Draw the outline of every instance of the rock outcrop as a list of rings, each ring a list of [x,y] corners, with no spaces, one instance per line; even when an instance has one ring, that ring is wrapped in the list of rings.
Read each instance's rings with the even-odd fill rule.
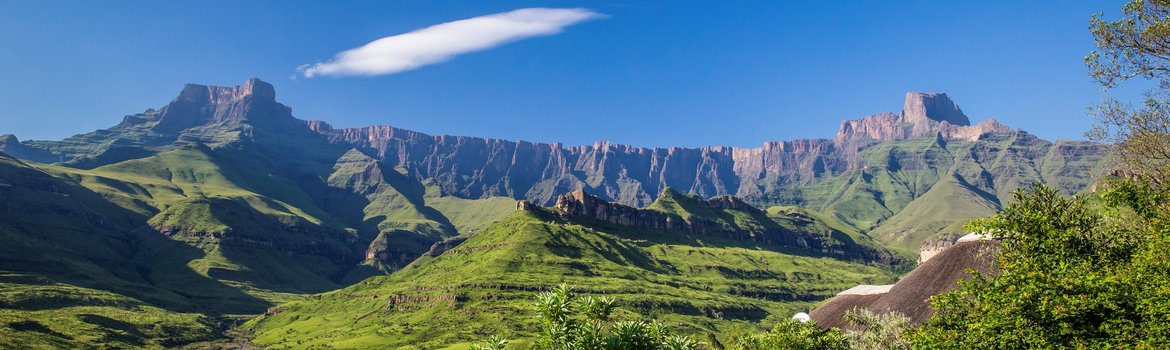
[[[586,194],[583,189],[578,190],[559,196],[554,207],[567,216],[580,217],[603,221],[624,226],[662,230],[684,230],[702,234],[710,234],[705,225],[695,225],[677,216],[653,210],[635,208],[620,204],[607,202],[595,196]]]
[[[903,119],[908,123],[918,125],[928,124],[930,122],[946,122],[952,125],[961,126],[966,126],[970,125],[969,119],[953,101],[944,93],[935,93],[909,92],[906,96],[903,109]]]
[[[870,246],[863,246],[852,241],[842,241],[832,232],[806,232],[782,227],[763,211],[733,196],[718,196],[705,200],[684,195],[669,189],[660,194],[656,207],[669,207],[679,209],[683,214],[654,209],[640,209],[616,203],[608,202],[579,189],[558,197],[553,209],[568,220],[594,220],[639,229],[682,231],[701,236],[713,236],[738,241],[778,245],[801,249],[814,254],[821,254],[850,259],[861,259],[892,264],[900,261],[887,251]],[[520,201],[517,206],[518,210],[538,211],[543,209],[525,201]],[[745,214],[748,218],[733,219],[733,210]],[[740,219],[752,222],[745,225]],[[810,220],[806,217],[799,219]]]

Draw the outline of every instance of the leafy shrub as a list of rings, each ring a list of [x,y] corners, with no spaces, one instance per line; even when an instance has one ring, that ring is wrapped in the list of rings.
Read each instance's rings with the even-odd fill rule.
[[[539,350],[698,350],[698,344],[687,337],[674,335],[662,325],[654,322],[636,321],[611,321],[610,316],[615,307],[615,300],[607,297],[584,296],[579,298],[567,285],[563,284],[549,292],[540,293],[536,298],[535,308],[542,321],[542,331],[533,348]],[[507,342],[498,337],[493,337],[486,343],[473,346],[472,350],[503,350]]]
[[[979,232],[990,232],[1004,238],[999,257],[1000,272],[994,276],[977,276],[953,291],[931,298],[936,313],[925,325],[909,335],[911,343],[918,348],[947,349],[993,348],[1002,349],[1027,348],[1166,348],[1170,343],[1170,267],[1166,258],[1170,244],[1165,201],[1156,209],[1149,208],[1150,198],[1160,198],[1166,194],[1147,186],[1122,183],[1103,190],[1106,208],[1091,209],[1083,197],[1063,198],[1057,191],[1038,185],[1015,194],[1015,201],[994,217],[974,222],[969,228]]]
[[[839,331],[835,329],[823,330],[811,322],[803,322],[793,319],[787,319],[777,324],[771,331],[739,338],[734,341],[730,348],[736,350],[826,350],[849,349],[849,344],[845,336]]]
[[[894,312],[882,314],[874,313],[866,309],[857,309],[846,313],[845,317],[851,326],[850,330],[845,331],[846,338],[851,349],[860,350],[895,350],[910,349],[910,344],[903,338],[903,334],[911,329],[909,318],[900,313]]]

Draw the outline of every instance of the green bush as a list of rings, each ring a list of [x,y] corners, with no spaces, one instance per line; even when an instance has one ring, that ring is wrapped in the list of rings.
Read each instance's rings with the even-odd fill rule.
[[[806,323],[793,319],[787,319],[777,324],[771,331],[735,339],[730,348],[736,350],[826,350],[849,349],[849,344],[845,336],[839,331],[835,329],[823,330],[810,321]]]
[[[909,318],[898,312],[893,312],[882,314],[874,313],[866,309],[856,309],[846,313],[845,317],[851,326],[850,330],[844,332],[851,349],[860,350],[897,350],[910,349],[910,345],[903,337],[904,333],[911,329]]]
[[[911,333],[910,341],[917,348],[943,349],[1092,348],[1167,348],[1170,343],[1170,264],[1167,260],[1170,226],[1165,221],[1167,205],[1163,202],[1153,209],[1148,205],[1165,196],[1165,192],[1132,182],[1125,181],[1102,189],[1104,208],[1091,208],[1083,197],[1062,198],[1057,191],[1038,185],[1015,194],[1015,201],[994,217],[974,222],[969,228],[1003,237],[999,260],[1000,272],[994,276],[978,276],[952,291],[932,298],[932,305],[936,312],[926,325]]]
[[[698,350],[698,344],[687,337],[674,335],[662,325],[654,322],[638,321],[611,321],[610,316],[615,307],[615,300],[611,298],[587,296],[579,298],[567,285],[563,284],[549,292],[540,293],[536,299],[535,308],[542,321],[542,330],[532,349],[541,350]],[[507,342],[499,337],[493,337],[486,343],[473,346],[472,350],[503,350]]]

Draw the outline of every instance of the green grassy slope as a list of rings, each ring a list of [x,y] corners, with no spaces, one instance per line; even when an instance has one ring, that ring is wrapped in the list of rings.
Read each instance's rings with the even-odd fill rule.
[[[706,200],[693,196],[685,195],[667,187],[647,209],[676,216],[693,225],[700,225],[709,230],[729,234],[741,240],[802,248],[806,250],[848,258],[893,261],[898,259],[871,239],[832,217],[792,207],[774,207],[767,210],[759,210],[753,207],[723,208],[709,204]]]
[[[46,166],[45,170],[61,172],[118,203],[129,203],[147,218],[148,229],[183,245],[166,244],[143,249],[143,262],[167,260],[189,268],[202,277],[212,278],[265,299],[283,298],[280,293],[319,292],[339,287],[334,277],[351,268],[343,262],[359,260],[360,254],[344,242],[351,236],[337,220],[313,204],[313,200],[291,181],[268,169],[261,162],[251,162],[249,171],[244,171],[238,159],[204,146],[194,146],[87,170]],[[174,277],[173,271],[166,270],[154,277],[156,283],[171,289],[183,289],[190,281]],[[239,311],[255,312],[267,302]],[[200,296],[214,300],[214,293]]]
[[[0,158],[0,191],[6,200],[0,207],[7,214],[0,224],[1,270],[44,277],[83,290],[110,293],[151,307],[212,315],[232,313],[257,314],[276,303],[294,300],[303,294],[326,291],[404,266],[439,240],[459,234],[459,229],[480,228],[507,213],[496,208],[514,208],[514,201],[501,199],[468,200],[426,195],[423,186],[355,151],[344,153],[326,173],[321,186],[314,187],[276,167],[262,152],[240,152],[236,143],[212,147],[190,144],[152,155],[85,170],[63,166],[21,162],[6,156]],[[410,253],[396,265],[364,262],[366,250],[379,238],[388,248]],[[135,341],[142,344],[160,340],[154,333],[135,333],[143,336]],[[457,217],[458,227],[444,216],[444,211]],[[443,211],[427,206],[426,200],[435,203]],[[35,292],[24,299],[35,300]]]
[[[5,346],[20,348],[118,348],[173,345],[217,338],[218,334],[208,317],[195,313],[204,309],[181,291],[168,290],[155,286],[148,276],[152,267],[163,269],[174,267],[162,262],[145,266],[137,263],[135,255],[140,246],[152,244],[153,240],[137,236],[128,229],[138,223],[134,213],[105,201],[95,193],[66,179],[58,178],[0,154],[0,199],[0,213],[5,219],[0,221],[0,338]],[[248,299],[245,295],[209,280],[188,284],[187,289],[220,289],[222,297]]]
[[[954,162],[946,168],[940,180],[894,215],[883,221],[868,234],[884,245],[907,254],[915,254],[922,243],[943,235],[964,234],[963,225],[969,220],[992,215],[1009,200],[1013,191],[1032,183],[1043,182],[1057,188],[1070,195],[1088,186],[1094,178],[1083,174],[1095,174],[1101,168],[1104,148],[1088,142],[1064,141],[1049,143],[1029,134],[1017,133],[1008,135],[991,135],[978,142],[951,142],[948,146],[955,158]]]
[[[672,231],[641,230],[588,221],[567,221],[549,211],[517,211],[474,235],[465,242],[435,258],[419,262],[389,276],[372,278],[347,288],[276,307],[278,312],[252,320],[245,328],[256,333],[255,343],[272,348],[299,348],[317,346],[344,348],[377,348],[409,346],[430,348],[479,340],[497,332],[515,339],[530,337],[536,328],[529,306],[534,293],[560,283],[567,283],[589,293],[613,295],[622,301],[626,318],[635,313],[648,315],[686,332],[721,331],[737,325],[754,326],[771,324],[857,283],[885,283],[894,277],[886,268],[822,257],[786,254],[782,248]]]
[[[929,191],[870,234],[886,246],[909,255],[916,255],[919,247],[928,239],[944,234],[963,233],[962,227],[968,220],[992,215],[1000,208],[994,197],[990,197],[958,179],[950,177],[939,182]]]
[[[198,313],[170,311],[133,298],[103,290],[87,288],[54,281],[44,277],[0,271],[0,337],[3,348],[42,349],[166,348],[190,343],[220,338],[217,326],[211,318]]]
[[[441,196],[437,187],[427,187],[425,202],[426,206],[438,211],[454,225],[460,234],[468,234],[481,231],[493,223],[514,211],[516,206],[516,199],[501,197],[492,197],[480,199],[466,199],[450,196]]]

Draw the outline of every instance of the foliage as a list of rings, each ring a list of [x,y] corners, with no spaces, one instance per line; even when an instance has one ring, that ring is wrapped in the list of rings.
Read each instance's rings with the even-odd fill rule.
[[[777,324],[771,331],[735,339],[730,348],[736,350],[824,350],[849,349],[849,343],[845,335],[835,329],[824,330],[816,326],[814,322],[804,322],[794,319],[785,319]]]
[[[1132,0],[1121,9],[1126,18],[1110,21],[1102,19],[1100,15],[1094,15],[1090,23],[1090,28],[1099,51],[1092,52],[1085,59],[1092,76],[1104,86],[1112,88],[1127,80],[1135,77],[1165,80],[1170,77],[1170,46],[1166,43],[1170,35],[1170,0]]]
[[[613,298],[586,296],[580,299],[566,284],[562,284],[551,291],[542,293],[536,297],[535,309],[541,318],[542,331],[534,346],[535,350],[591,350],[595,349],[618,350],[630,349],[647,350],[661,349],[666,350],[685,350],[698,349],[698,344],[687,337],[674,335],[658,322],[626,321],[613,322],[610,318],[616,304]],[[493,336],[486,344],[475,345],[471,348],[478,350],[503,350],[505,343],[500,337]]]
[[[1123,175],[1131,175],[1142,176],[1153,180],[1155,184],[1165,186],[1170,176],[1170,89],[1170,82],[1165,82],[1159,90],[1148,91],[1141,107],[1136,109],[1128,104],[1112,99],[1107,99],[1101,104],[1093,108],[1091,112],[1097,121],[1087,136],[1097,141],[1112,143],[1115,157],[1118,163],[1124,170]]]
[[[1000,272],[993,276],[977,276],[952,291],[931,299],[935,314],[925,326],[910,334],[911,343],[920,348],[1119,348],[1164,347],[1170,344],[1170,305],[1166,304],[1170,282],[1170,267],[1164,259],[1167,227],[1161,220],[1147,220],[1134,213],[1134,203],[1147,202],[1146,198],[1163,194],[1138,191],[1143,186],[1119,186],[1103,192],[1110,206],[1104,210],[1093,210],[1082,197],[1064,198],[1052,189],[1037,185],[1015,194],[1015,201],[994,217],[972,223],[969,228],[977,232],[989,232],[1003,238],[999,259]],[[1133,221],[1144,221],[1150,225],[1134,225]]]
[[[850,348],[856,350],[901,350],[910,348],[909,343],[903,338],[903,334],[911,329],[909,318],[897,312],[891,312],[883,314],[874,313],[867,309],[858,309],[846,313],[845,318],[852,327],[844,332]]]
[[[474,344],[469,348],[472,350],[505,350],[507,342],[504,338],[497,335],[493,335],[485,343],[479,344]]]
[[[1099,51],[1094,51],[1085,58],[1092,76],[1105,88],[1112,88],[1132,78],[1157,81],[1159,86],[1147,92],[1145,100],[1138,109],[1115,99],[1107,99],[1092,111],[1098,122],[1087,135],[1094,140],[1114,143],[1117,158],[1127,173],[1144,177],[1157,185],[1164,185],[1170,174],[1170,43],[1170,4],[1168,0],[1131,0],[1123,9],[1124,18],[1108,22],[1096,14],[1091,21],[1090,27]]]
[[[953,291],[931,299],[936,313],[925,326],[911,333],[910,340],[919,348],[1164,348],[1170,345],[1170,264],[1165,257],[1170,250],[1170,207],[1167,203],[1170,162],[1170,44],[1170,0],[1133,0],[1124,6],[1122,19],[1108,21],[1095,14],[1090,25],[1098,49],[1085,58],[1092,76],[1106,89],[1134,78],[1158,81],[1157,87],[1147,92],[1145,102],[1137,109],[1110,98],[1092,111],[1098,122],[1088,134],[1091,139],[1113,143],[1117,161],[1116,178],[1101,184],[1099,207],[1091,207],[1085,197],[1063,198],[1051,189],[1039,185],[1015,195],[1016,201],[992,218],[971,223],[970,229],[1003,237],[997,276],[977,276]]]

